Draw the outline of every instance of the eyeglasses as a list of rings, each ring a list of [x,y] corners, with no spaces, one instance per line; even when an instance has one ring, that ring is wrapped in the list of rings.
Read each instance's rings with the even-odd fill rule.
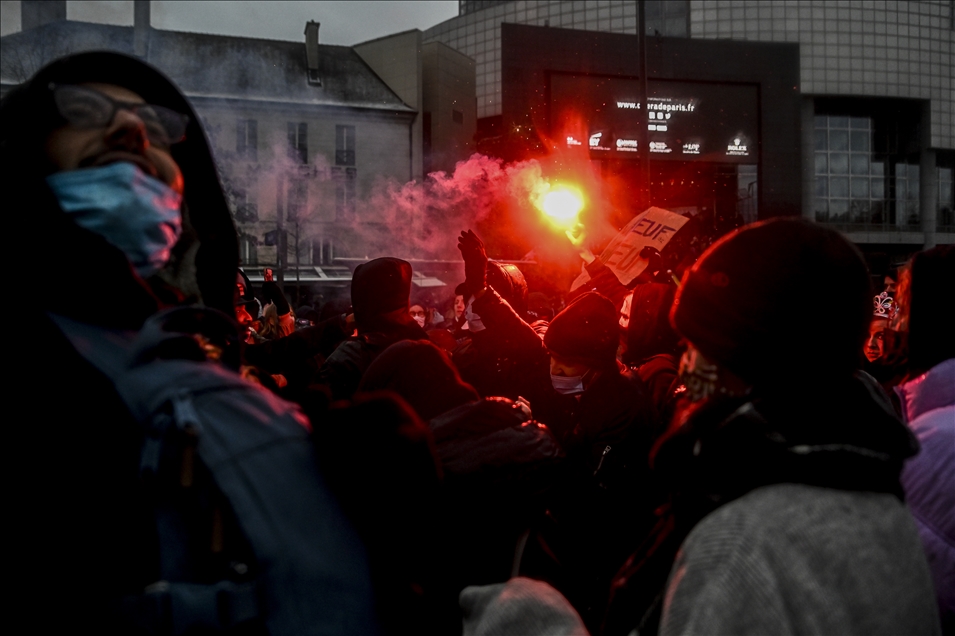
[[[144,123],[147,136],[151,144],[166,149],[184,139],[189,117],[183,114],[162,106],[142,103],[132,103],[117,101],[99,91],[87,87],[72,85],[51,85],[55,104],[61,116],[70,124],[78,128],[103,128],[111,123],[119,110],[127,110],[138,116]]]

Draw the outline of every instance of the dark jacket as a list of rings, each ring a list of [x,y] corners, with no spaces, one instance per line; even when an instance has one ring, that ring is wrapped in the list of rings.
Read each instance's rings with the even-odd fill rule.
[[[549,360],[540,337],[511,307],[495,290],[488,288],[484,295],[473,302],[473,311],[480,316],[486,329],[471,333],[471,343],[454,355],[454,362],[460,371],[462,378],[476,389],[482,397],[501,396],[514,400],[521,396],[530,401],[533,409],[550,393]]]
[[[347,399],[353,396],[360,383],[363,375],[373,361],[389,346],[403,340],[428,340],[427,333],[408,316],[408,322],[381,325],[375,330],[362,333],[341,343],[329,356],[319,372],[319,381],[328,386],[334,399]]]

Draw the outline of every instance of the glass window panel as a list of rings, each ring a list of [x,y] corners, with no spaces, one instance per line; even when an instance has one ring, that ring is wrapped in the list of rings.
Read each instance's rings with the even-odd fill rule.
[[[814,127],[817,129],[824,129],[828,128],[828,116],[824,115],[818,115],[814,117]]]
[[[826,221],[828,218],[828,199],[816,199],[814,207],[815,213],[815,217],[817,221]]]
[[[905,199],[907,195],[907,181],[900,179],[896,179],[895,188],[895,192],[896,200],[901,201]]]
[[[851,128],[856,129],[869,129],[871,119],[867,118],[852,117],[850,120],[850,124]]]
[[[872,223],[885,223],[885,204],[881,201],[870,201],[870,218]]]
[[[869,175],[869,156],[865,154],[854,154],[850,155],[851,165],[851,173],[855,175]]]
[[[942,182],[939,186],[939,204],[943,206],[952,204],[953,196],[953,184],[950,182]]]
[[[829,121],[829,128],[848,128],[849,117],[842,117],[830,116]]]
[[[815,150],[828,150],[828,137],[826,129],[820,130],[814,130],[814,146]]]
[[[829,146],[830,150],[839,151],[847,151],[849,148],[849,140],[848,131],[836,130],[831,130],[829,136]]]
[[[869,204],[869,200],[852,200],[850,207],[850,221],[854,223],[864,223],[868,222]]]
[[[823,197],[823,198],[828,196],[828,179],[825,177],[817,177],[815,180],[815,196],[818,197]]]
[[[851,151],[868,152],[869,148],[869,131],[851,131]]]
[[[815,155],[815,174],[826,174],[828,171],[828,155],[825,153],[816,152]]]
[[[829,169],[832,174],[848,174],[849,170],[849,155],[845,153],[831,153],[829,159]]]
[[[835,197],[849,197],[849,179],[844,177],[836,177],[834,178],[830,178],[830,196]]]
[[[884,179],[878,178],[872,178],[870,186],[870,195],[872,199],[883,199],[885,195],[884,194]]]
[[[869,199],[869,178],[851,178],[851,195],[853,199]]]
[[[940,182],[951,182],[953,179],[953,170],[949,168],[943,168],[939,167],[938,170],[938,178]]]
[[[880,176],[884,175],[884,162],[871,162],[870,167],[870,174]]]
[[[829,207],[830,219],[834,221],[845,221],[848,214],[849,203],[848,199],[829,199]]]

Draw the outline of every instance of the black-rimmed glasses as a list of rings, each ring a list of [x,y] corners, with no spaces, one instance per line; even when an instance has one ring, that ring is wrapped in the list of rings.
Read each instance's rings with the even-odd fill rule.
[[[162,106],[143,103],[131,103],[118,101],[99,91],[88,87],[73,85],[51,85],[55,104],[61,116],[70,124],[78,128],[99,128],[108,126],[121,108],[127,110],[138,116],[144,123],[147,136],[151,144],[166,149],[184,139],[189,116]]]

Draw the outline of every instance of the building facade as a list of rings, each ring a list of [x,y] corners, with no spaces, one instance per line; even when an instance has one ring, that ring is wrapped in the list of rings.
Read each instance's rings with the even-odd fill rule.
[[[838,227],[868,253],[894,262],[921,248],[955,241],[952,182],[955,165],[955,64],[953,60],[955,9],[951,0],[904,1],[886,0],[645,0],[644,7],[648,41],[690,40],[789,43],[798,47],[800,187],[800,214]],[[621,34],[637,34],[638,1],[536,1],[478,2],[461,0],[459,16],[425,31],[425,42],[440,41],[476,60],[479,135],[492,133],[508,115],[504,98],[506,79],[501,75],[508,65],[502,45],[502,23]],[[668,71],[648,65],[648,78]]]

